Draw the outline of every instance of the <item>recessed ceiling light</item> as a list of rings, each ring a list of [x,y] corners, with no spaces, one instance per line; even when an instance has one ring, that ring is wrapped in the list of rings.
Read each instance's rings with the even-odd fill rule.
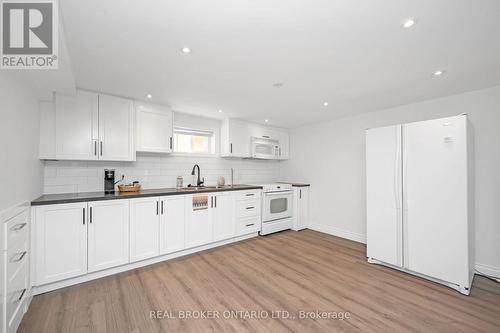
[[[444,74],[444,71],[442,70],[438,70],[434,72],[434,76],[440,76]]]
[[[284,83],[282,82],[276,82],[275,84],[274,82],[272,86],[276,88],[280,88],[283,87]]]
[[[152,98],[152,95],[151,94],[147,94],[147,98],[150,99]]]
[[[220,113],[224,112],[220,109],[217,111]]]
[[[265,119],[266,124],[269,120],[267,119]]]
[[[328,102],[324,102],[323,105],[324,106],[326,107],[330,104]]]
[[[184,47],[180,50],[184,53],[187,54],[191,53],[191,49],[187,47]]]
[[[402,27],[406,29],[411,27],[415,25],[416,23],[416,22],[415,18],[409,18],[407,19],[403,22]]]

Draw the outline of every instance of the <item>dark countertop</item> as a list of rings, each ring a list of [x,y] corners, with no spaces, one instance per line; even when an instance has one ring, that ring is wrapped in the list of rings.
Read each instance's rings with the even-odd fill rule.
[[[310,185],[311,184],[303,183],[287,182],[279,182],[285,184],[290,184],[294,187],[309,187]]]
[[[106,200],[127,199],[143,197],[178,195],[182,195],[213,192],[234,191],[244,190],[261,189],[263,188],[259,186],[243,185],[234,185],[233,187],[229,186],[226,186],[218,188],[211,187],[194,190],[179,190],[175,188],[146,189],[138,192],[127,192],[121,193],[117,191],[111,194],[107,194],[103,192],[87,192],[79,193],[57,194],[43,195],[30,203],[34,206],[70,203],[94,201]]]

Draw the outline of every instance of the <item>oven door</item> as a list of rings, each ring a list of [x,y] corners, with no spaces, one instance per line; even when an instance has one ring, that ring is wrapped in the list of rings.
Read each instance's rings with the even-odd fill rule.
[[[293,191],[283,191],[279,192],[275,192],[265,193],[263,197],[263,222],[267,222],[279,219],[287,218],[292,216]]]

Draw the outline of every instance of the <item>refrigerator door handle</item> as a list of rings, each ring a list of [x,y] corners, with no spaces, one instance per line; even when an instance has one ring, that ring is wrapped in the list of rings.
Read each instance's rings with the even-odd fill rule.
[[[402,214],[402,229],[403,227],[402,233],[403,239],[402,243],[403,251],[403,267],[409,268],[409,259],[407,239],[407,231],[408,207],[408,193],[407,189],[408,169],[408,153],[404,139],[405,132],[404,131],[404,124],[402,130],[402,156],[403,154],[402,163],[402,203],[403,207]]]

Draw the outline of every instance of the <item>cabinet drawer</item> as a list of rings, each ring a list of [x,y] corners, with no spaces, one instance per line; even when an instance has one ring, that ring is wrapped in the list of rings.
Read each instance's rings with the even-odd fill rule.
[[[27,287],[27,262],[23,262],[19,270],[15,273],[13,277],[7,281],[6,308],[6,315],[7,323],[11,321],[12,317],[16,314],[16,311],[19,307],[24,297],[26,297],[28,292]]]
[[[261,190],[251,190],[247,191],[240,191],[236,192],[236,199],[239,200],[257,199],[258,197],[260,200],[261,194]]]
[[[7,278],[9,281],[13,277],[24,263],[28,261],[28,242],[27,241],[23,242],[19,242],[15,243],[15,246],[9,246],[6,256]]]
[[[260,199],[255,199],[251,200],[248,200],[238,201],[236,205],[236,214],[237,218],[241,218],[257,216],[260,217],[261,211],[261,203]]]
[[[29,232],[28,231],[29,227],[28,222],[29,222],[28,217],[28,210],[26,210],[21,213],[10,220],[4,227],[5,228],[6,242],[3,250],[7,251],[9,247],[15,245],[13,244],[25,243],[28,239]]]
[[[242,219],[238,219],[237,222],[237,234],[239,235],[243,235],[260,231],[261,227],[261,220],[260,216],[258,217],[254,217]]]

